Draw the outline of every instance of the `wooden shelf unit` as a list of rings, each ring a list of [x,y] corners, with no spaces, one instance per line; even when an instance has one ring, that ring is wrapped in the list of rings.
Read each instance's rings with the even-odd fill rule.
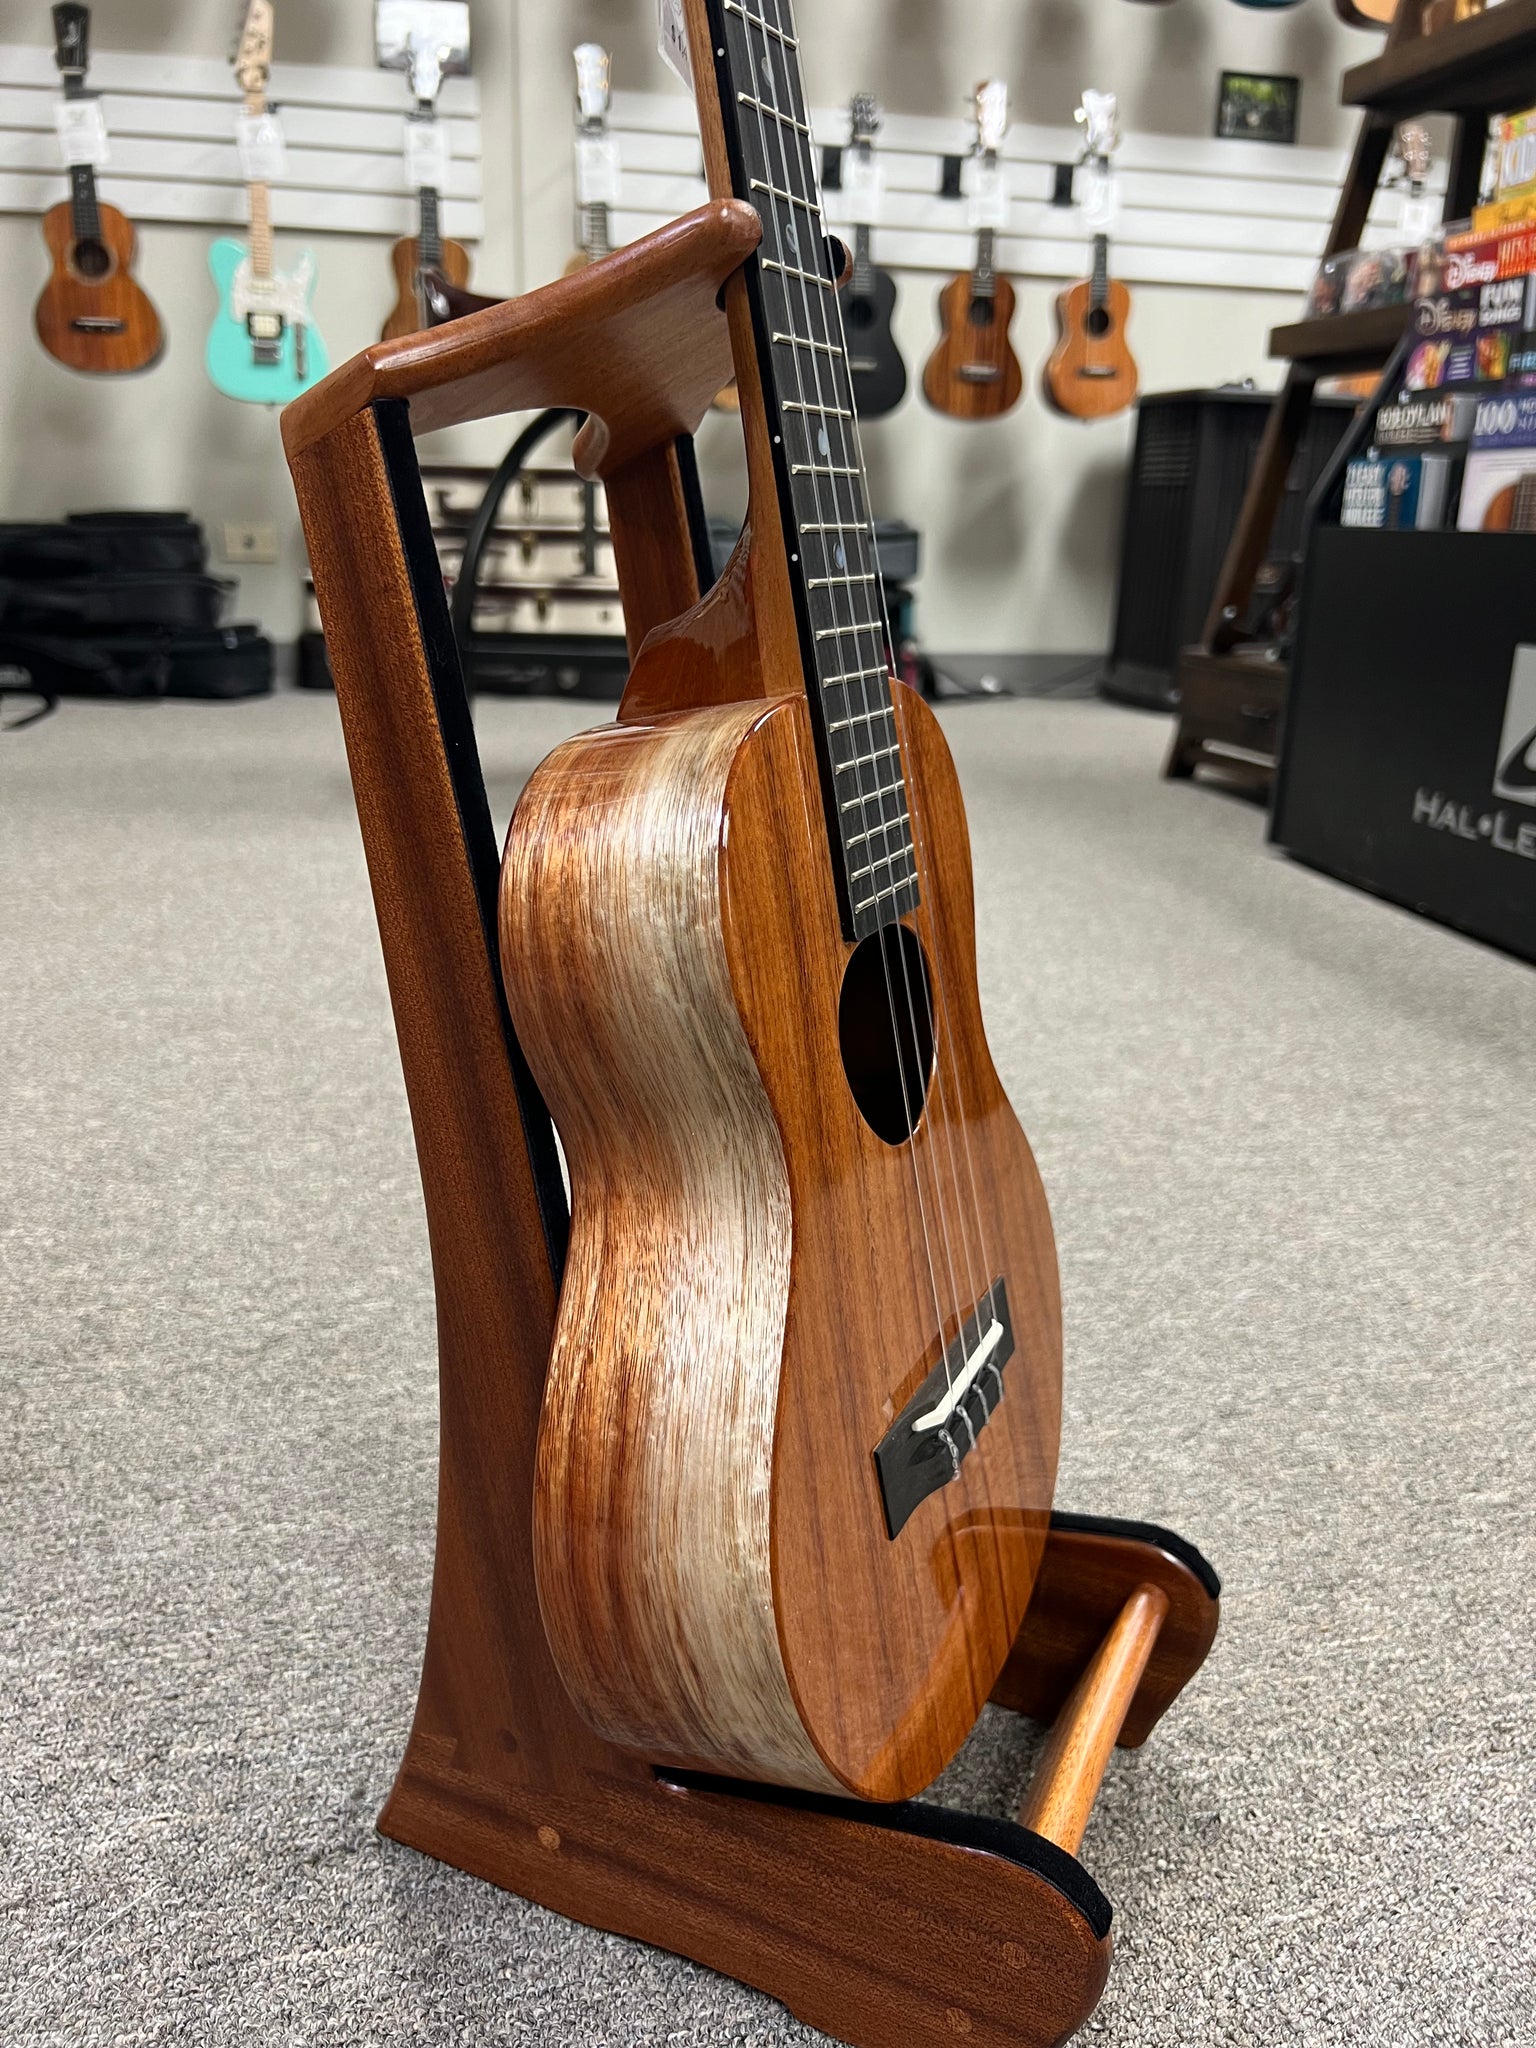
[[[1185,778],[1201,767],[1229,768],[1216,737],[1256,723],[1242,715],[1253,688],[1253,670],[1243,651],[1245,617],[1319,377],[1333,373],[1386,368],[1409,326],[1408,306],[1303,320],[1272,330],[1269,354],[1290,364],[1277,396],[1198,645],[1185,650],[1177,675],[1182,710],[1163,774]],[[1381,56],[1344,74],[1342,100],[1365,111],[1323,255],[1328,257],[1358,246],[1400,119],[1441,110],[1456,117],[1444,218],[1451,222],[1469,214],[1478,196],[1489,116],[1536,100],[1536,0],[1513,0],[1428,36],[1423,30],[1420,6],[1405,1],[1395,15]],[[1276,737],[1268,749],[1253,748],[1252,781],[1271,790],[1284,700],[1284,667],[1276,662],[1271,669],[1279,695],[1270,729]]]

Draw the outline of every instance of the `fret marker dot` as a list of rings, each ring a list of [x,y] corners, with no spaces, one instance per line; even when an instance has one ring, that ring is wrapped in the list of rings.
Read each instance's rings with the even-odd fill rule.
[[[793,254],[798,257],[800,253],[798,230],[792,221],[785,228],[785,238],[787,245]]]
[[[842,542],[838,542],[834,550],[834,559],[839,570],[846,570],[847,562],[846,550]]]
[[[818,450],[825,457],[830,455],[829,438],[824,425],[818,432]]]

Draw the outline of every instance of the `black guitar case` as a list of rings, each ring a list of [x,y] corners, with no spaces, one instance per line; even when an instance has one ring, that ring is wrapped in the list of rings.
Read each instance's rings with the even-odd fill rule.
[[[0,579],[0,629],[48,634],[92,634],[155,629],[170,632],[207,632],[218,626],[235,587],[232,581],[203,574],[132,572],[57,575],[52,581]]]
[[[47,580],[117,573],[200,574],[207,568],[207,548],[201,527],[182,512],[71,514],[65,522],[42,524],[0,524],[0,578]]]
[[[270,693],[273,686],[273,648],[253,624],[240,624],[209,632],[139,635],[111,635],[76,638],[8,631],[0,626],[0,669],[22,670],[45,698],[68,696],[128,698],[172,697],[209,700],[242,698]]]

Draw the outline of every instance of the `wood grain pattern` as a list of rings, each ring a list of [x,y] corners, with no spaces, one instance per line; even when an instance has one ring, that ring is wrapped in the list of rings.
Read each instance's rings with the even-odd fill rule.
[[[837,1044],[838,999],[849,949],[841,939],[804,698],[702,712],[580,737],[558,750],[531,780],[509,832],[500,925],[508,993],[520,1037],[563,1134],[574,1187],[572,1240],[545,1405],[536,1515],[541,1606],[567,1685],[599,1733],[651,1756],[820,1788],[830,1775],[864,1798],[900,1799],[932,1780],[970,1730],[1016,1635],[1043,1543],[1059,1434],[1060,1308],[1048,1215],[1034,1164],[988,1060],[976,1001],[969,868],[959,791],[938,728],[916,697],[896,692],[926,893],[914,921],[942,990],[934,1087],[914,1148],[877,1139],[850,1097]],[[924,1503],[894,1543],[886,1535],[871,1452],[965,1317],[996,1272],[1007,1276],[1017,1342],[1004,1402],[956,1481]],[[820,1765],[792,1753],[768,1682],[774,1633],[797,1714]],[[750,1656],[726,1619],[732,1604],[745,1605],[762,1634]],[[758,1549],[771,1473],[771,1601]],[[782,1167],[758,1122],[763,1092],[777,1130]],[[974,1539],[994,1515],[1010,1522],[1008,1543]],[[753,1260],[770,1276],[772,1300],[754,1293]],[[712,1465],[715,1434],[732,1438],[723,1470]],[[962,1566],[954,1522],[970,1524]]]
[[[1019,402],[1024,386],[1023,372],[1009,335],[1017,301],[1014,287],[1008,278],[997,276],[989,320],[972,319],[974,292],[970,273],[954,278],[939,294],[940,336],[923,370],[923,392],[929,403],[940,411],[961,419],[986,419],[1004,414]]]
[[[1146,1583],[1137,1587],[1061,1711],[1020,1811],[1020,1823],[1074,1855],[1079,1847],[1109,1759],[1168,1612],[1168,1597],[1160,1588]]]
[[[381,331],[381,340],[390,341],[429,330],[433,324],[423,307],[418,237],[398,239],[391,250],[391,264],[397,287],[397,299]],[[445,238],[440,243],[440,260],[430,268],[429,276],[434,285],[461,291],[467,286],[471,265],[469,253],[460,242]]]
[[[502,302],[423,334],[371,345],[284,410],[284,441],[292,455],[379,399],[402,398],[411,402],[413,431],[418,434],[496,414],[558,404],[591,414],[576,444],[576,463],[584,475],[599,476],[695,428],[731,367],[724,326],[715,304],[722,285],[757,244],[761,232],[757,214],[738,202],[718,200],[538,292]],[[679,332],[690,336],[686,349],[676,346]]]
[[[164,344],[159,316],[146,293],[130,273],[136,250],[136,230],[117,208],[98,202],[101,247],[107,252],[111,266],[101,278],[86,276],[79,266],[72,210],[68,200],[51,208],[43,217],[43,232],[52,260],[52,273],[37,302],[34,317],[37,335],[47,351],[66,366],[87,373],[120,374],[141,370],[156,361]],[[77,322],[116,322],[116,332],[90,331]]]
[[[1109,322],[1102,333],[1094,333],[1090,324],[1095,311],[1092,285],[1084,280],[1057,296],[1056,313],[1059,339],[1044,368],[1043,391],[1055,408],[1065,415],[1086,420],[1110,416],[1129,407],[1137,397],[1138,370],[1127,344],[1125,331],[1130,309],[1130,293],[1119,279],[1108,280],[1101,310]]]

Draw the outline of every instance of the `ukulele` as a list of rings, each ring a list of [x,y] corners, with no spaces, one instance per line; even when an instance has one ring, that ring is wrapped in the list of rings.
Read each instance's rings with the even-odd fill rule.
[[[1109,277],[1109,237],[1102,232],[1093,235],[1092,276],[1057,295],[1058,341],[1046,365],[1043,378],[1043,393],[1058,412],[1083,420],[1106,417],[1125,409],[1136,397],[1139,373],[1124,338],[1131,298],[1124,284]],[[1116,96],[1086,91],[1074,118],[1087,129],[1083,162],[1100,181],[1107,177],[1110,158],[1119,140]]]
[[[93,162],[69,161],[70,196],[43,215],[43,234],[52,259],[52,272],[36,304],[34,319],[39,340],[56,360],[78,371],[116,374],[144,369],[160,355],[164,339],[155,307],[130,272],[136,249],[135,230],[121,211],[98,200]],[[88,62],[89,10],[79,3],[54,5],[55,61],[63,80],[63,97],[68,108],[94,103],[84,86]]]
[[[395,242],[390,256],[397,286],[397,298],[380,335],[385,341],[429,329],[455,316],[447,292],[466,288],[470,271],[470,256],[462,244],[442,236],[440,224],[440,189],[436,181],[417,185],[418,234]],[[438,139],[436,100],[442,79],[445,50],[440,40],[422,32],[413,32],[409,46],[409,68],[412,93],[417,105],[407,134],[425,147]]]
[[[570,1172],[573,1220],[540,1419],[533,1531],[541,1618],[566,1688],[594,1729],[653,1762],[892,1801],[928,1784],[968,1734],[1005,1661],[1031,1591],[1052,1499],[1060,1420],[1060,1301],[1050,1222],[1038,1171],[988,1054],[977,991],[970,860],[961,794],[941,729],[917,692],[893,679],[848,356],[818,188],[792,0],[684,0],[710,192],[757,210],[761,244],[724,286],[751,483],[749,529],[735,566],[696,607],[646,636],[615,723],[566,741],[532,775],[510,824],[500,891],[500,955],[515,1030],[557,1124]],[[676,590],[683,564],[653,567]]]
[[[867,215],[855,222],[851,277],[841,291],[843,319],[849,347],[849,364],[856,410],[861,417],[875,418],[890,413],[899,405],[907,390],[907,370],[891,331],[898,290],[890,272],[873,264],[868,204],[859,209]],[[873,140],[879,126],[878,108],[872,94],[855,94],[850,104],[850,161],[845,167],[845,185],[873,196]]]
[[[1023,373],[1008,336],[1017,301],[1011,282],[995,268],[996,225],[978,225],[973,267],[944,288],[939,298],[940,338],[924,369],[923,386],[925,397],[936,409],[962,419],[992,418],[1007,412],[1017,403],[1024,389]],[[993,81],[976,89],[976,177],[1001,198],[999,147],[1007,126],[1007,85]]]
[[[310,311],[316,266],[307,251],[291,273],[274,270],[268,185],[264,179],[251,179],[247,186],[250,233],[249,247],[231,238],[219,239],[210,249],[209,264],[221,302],[206,343],[206,368],[215,387],[230,397],[254,403],[286,403],[327,373],[329,358]],[[252,124],[267,113],[266,91],[274,37],[273,0],[248,0],[233,67]]]

